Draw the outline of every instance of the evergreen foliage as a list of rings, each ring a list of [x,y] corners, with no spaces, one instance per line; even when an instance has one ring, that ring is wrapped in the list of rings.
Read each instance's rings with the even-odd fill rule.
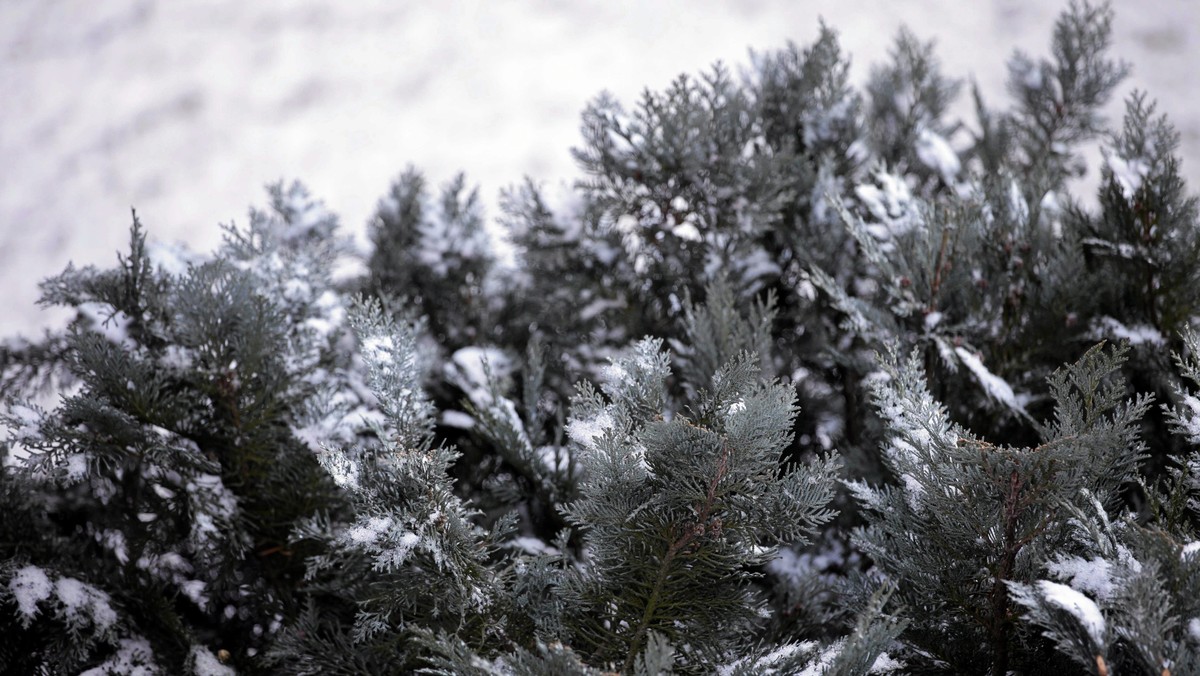
[[[904,28],[860,92],[834,30],[822,25],[813,44],[754,54],[741,72],[719,65],[626,105],[604,94],[586,108],[576,157],[585,175],[568,207],[556,209],[532,180],[503,191],[497,223],[513,255],[492,239],[478,193],[460,174],[434,195],[414,167],[397,178],[368,225],[369,251],[357,251],[322,204],[298,184],[269,186],[268,203],[207,256],[149,242],[135,216],[128,249],[111,269],[70,268],[43,283],[43,302],[73,311],[68,327],[0,346],[0,673],[575,674],[1200,673],[1200,205],[1181,179],[1178,134],[1145,93],[1128,95],[1122,127],[1112,130],[1103,114],[1129,67],[1109,55],[1113,17],[1108,7],[1072,1],[1053,28],[1048,57],[1016,53],[1009,62],[1009,108],[974,95],[970,119],[953,117],[962,84],[915,31]],[[1075,195],[1090,143],[1102,147],[1096,200]]]

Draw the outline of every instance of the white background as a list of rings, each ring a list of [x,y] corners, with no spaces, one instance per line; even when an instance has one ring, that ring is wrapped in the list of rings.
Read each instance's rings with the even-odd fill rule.
[[[553,186],[578,176],[568,149],[578,141],[579,111],[603,88],[630,104],[644,87],[660,89],[681,72],[695,73],[719,59],[740,68],[750,47],[760,51],[816,40],[819,16],[839,31],[843,46],[854,58],[853,79],[860,84],[885,54],[902,22],[924,39],[934,38],[947,75],[974,76],[991,102],[1004,103],[1005,62],[1015,46],[1035,55],[1047,55],[1053,20],[1065,3],[1006,0],[845,0],[496,2],[492,1],[384,2],[320,0],[214,0],[203,2],[152,0],[0,0],[0,335],[29,331],[55,317],[34,307],[37,281],[73,261],[110,266],[126,242],[130,207],[136,207],[152,237],[208,250],[219,240],[218,222],[243,221],[249,204],[264,204],[264,183],[300,178],[358,233],[391,180],[411,162],[438,185],[462,169],[492,205],[499,189],[528,175]],[[1181,0],[1118,0],[1114,52],[1135,67],[1120,94],[1146,89],[1182,131],[1184,166],[1193,193],[1200,182],[1200,3]]]

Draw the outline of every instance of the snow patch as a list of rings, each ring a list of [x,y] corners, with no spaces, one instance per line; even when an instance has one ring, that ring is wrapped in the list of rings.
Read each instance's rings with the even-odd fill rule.
[[[387,365],[392,363],[392,355],[395,350],[395,344],[391,336],[383,334],[377,334],[369,336],[362,340],[361,351],[364,358],[374,365],[378,366]]]
[[[597,440],[614,427],[614,421],[608,410],[601,410],[591,417],[583,419],[574,418],[569,421],[566,427],[566,431],[569,437],[591,452],[597,450]]]
[[[680,239],[688,241],[700,242],[703,238],[700,232],[695,225],[689,222],[684,222],[673,227],[671,231],[673,235]]]
[[[1180,556],[1182,560],[1187,560],[1200,551],[1200,541],[1194,541],[1187,544],[1182,548]]]
[[[845,640],[841,639],[831,644],[822,651],[816,660],[811,663],[803,670],[798,673],[797,676],[821,676],[828,672],[834,661],[841,653],[844,646]]]
[[[1115,338],[1121,340],[1126,340],[1132,345],[1148,344],[1155,346],[1162,346],[1167,342],[1162,334],[1154,327],[1147,325],[1138,325],[1128,326],[1108,315],[1095,320],[1092,339]]]
[[[190,652],[189,659],[192,664],[192,673],[196,676],[236,676],[236,671],[230,667],[221,663],[217,656],[203,646],[193,645]]]
[[[873,663],[868,673],[873,674],[889,674],[897,672],[905,667],[905,663],[889,656],[885,651],[879,655]]]
[[[6,425],[10,431],[10,441],[27,445],[39,442],[43,437],[41,429],[42,425],[42,414],[34,408],[20,404],[12,404],[0,410],[0,416],[6,419]]]
[[[915,145],[915,150],[920,161],[939,174],[946,183],[952,183],[961,170],[961,162],[958,155],[953,149],[945,138],[929,129],[922,129],[919,133]]]
[[[95,587],[73,578],[62,577],[55,584],[55,593],[62,604],[68,621],[78,626],[88,619],[101,631],[106,631],[115,624],[118,618],[115,610],[111,607],[109,596]]]
[[[1024,410],[1014,393],[1010,385],[1003,379],[989,371],[979,358],[964,347],[956,347],[955,352],[961,361],[973,374],[990,397],[996,400],[1012,409],[1020,411]]]
[[[82,672],[78,676],[151,676],[160,673],[160,667],[155,663],[153,650],[148,640],[141,637],[134,638],[123,638],[119,640],[117,652],[100,665]]]
[[[80,481],[87,475],[89,466],[88,457],[84,452],[68,455],[65,461],[66,477],[67,481],[72,482],[76,482]]]
[[[1102,600],[1110,598],[1115,590],[1112,572],[1113,565],[1103,558],[1087,559],[1080,557],[1064,557],[1047,564],[1048,571],[1057,578],[1066,581],[1071,587],[1085,591]]]
[[[123,312],[114,309],[106,304],[95,302],[84,302],[77,307],[87,329],[100,334],[113,344],[124,347],[132,347],[134,343],[129,337],[128,329],[132,319]]]
[[[521,536],[513,539],[509,544],[509,546],[530,555],[556,555],[560,552],[556,548],[548,545],[538,538],[527,536]]]
[[[913,195],[903,177],[882,171],[874,173],[878,185],[864,184],[855,187],[855,194],[871,216],[883,226],[880,230],[871,229],[877,239],[885,240],[905,234],[919,225],[919,216],[916,211]]]
[[[470,415],[461,411],[451,410],[442,411],[441,418],[441,425],[454,428],[466,430],[472,429],[475,425],[475,419]]]
[[[1105,158],[1114,179],[1120,188],[1123,195],[1127,201],[1132,201],[1135,195],[1141,188],[1145,179],[1149,174],[1152,167],[1150,162],[1145,158],[1125,158],[1114,152],[1105,152]]]
[[[18,612],[25,617],[25,622],[36,616],[38,603],[49,598],[53,590],[53,586],[49,578],[40,567],[29,565],[18,570],[9,583],[9,588],[18,603]]]
[[[1106,627],[1104,618],[1098,606],[1090,598],[1068,586],[1049,581],[1043,580],[1036,583],[1046,602],[1057,606],[1069,612],[1077,619],[1097,645],[1104,645],[1104,638]]]
[[[420,537],[413,532],[405,531],[387,547],[381,550],[376,557],[377,562],[396,569],[405,562],[413,549],[420,543]]]
[[[359,544],[366,544],[376,542],[380,536],[388,531],[393,523],[392,517],[371,517],[366,522],[352,528],[348,531],[347,535],[352,542]]]
[[[446,367],[446,377],[464,392],[477,407],[486,408],[491,402],[489,371],[493,380],[503,380],[512,374],[514,368],[512,360],[499,348],[488,346],[468,346],[455,351]]]
[[[204,256],[191,251],[186,244],[179,242],[167,243],[151,239],[146,245],[146,254],[153,266],[169,275],[179,277],[187,274],[190,266],[198,265],[204,260]]]

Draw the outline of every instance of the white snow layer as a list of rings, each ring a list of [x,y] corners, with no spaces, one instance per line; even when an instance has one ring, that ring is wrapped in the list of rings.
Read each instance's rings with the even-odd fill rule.
[[[1103,645],[1106,626],[1104,618],[1098,606],[1090,598],[1068,586],[1044,580],[1037,583],[1038,588],[1046,601],[1063,609],[1074,615],[1097,645]]]
[[[38,603],[49,598],[53,590],[53,586],[49,578],[40,567],[29,565],[18,570],[9,583],[9,588],[18,603],[18,611],[27,618],[32,618],[36,616]]]
[[[110,604],[109,596],[104,592],[90,585],[73,578],[62,577],[55,584],[55,592],[63,606],[68,620],[73,623],[80,624],[89,619],[99,630],[106,630],[116,623],[117,614]]]
[[[78,676],[151,676],[161,673],[160,669],[154,659],[154,654],[149,641],[141,637],[135,638],[123,638],[119,640],[117,652],[100,665],[82,672]]]
[[[570,439],[578,443],[585,448],[592,451],[596,450],[597,440],[603,436],[605,432],[613,428],[614,422],[610,413],[606,410],[601,410],[591,417],[582,419],[572,418],[566,426],[566,431]]]
[[[869,228],[878,239],[885,240],[907,233],[920,223],[919,216],[916,211],[911,190],[902,176],[880,171],[873,175],[878,185],[864,184],[856,186],[855,191],[856,195],[874,219],[885,227],[881,228]]]
[[[1189,559],[1195,554],[1200,551],[1200,541],[1194,541],[1184,545],[1181,551],[1181,559],[1185,560]]]
[[[1048,571],[1057,578],[1068,582],[1071,587],[1085,591],[1102,600],[1110,598],[1115,590],[1113,578],[1112,563],[1102,558],[1086,559],[1079,556],[1059,559],[1046,565]]]
[[[928,129],[922,129],[919,133],[915,145],[915,150],[920,161],[939,174],[946,183],[952,183],[961,171],[961,162],[958,155],[944,137]]]
[[[492,346],[468,346],[455,351],[445,367],[446,377],[463,391],[477,408],[488,409],[493,402],[490,385],[487,375],[489,371],[495,381],[504,381],[512,372],[514,368],[512,360],[500,349]],[[523,430],[518,417],[514,429]]]
[[[1131,201],[1136,193],[1140,190],[1145,178],[1149,175],[1151,168],[1150,162],[1145,158],[1124,158],[1114,152],[1106,152],[1105,155],[1108,165],[1126,200]]]
[[[203,646],[193,645],[190,654],[194,676],[236,676],[236,671],[232,668],[223,664],[213,653]]]
[[[879,655],[873,663],[869,671],[870,674],[891,674],[897,672],[905,667],[905,663],[890,656],[885,652]]]
[[[1109,337],[1127,341],[1132,345],[1148,344],[1158,346],[1165,344],[1165,337],[1155,328],[1148,325],[1138,325],[1128,326],[1109,316],[1105,316],[1096,320],[1092,335],[1097,340]]]
[[[1186,434],[1190,442],[1194,444],[1200,444],[1200,399],[1195,395],[1189,394],[1182,397],[1181,406],[1182,407],[1181,424],[1183,433]]]
[[[964,347],[956,347],[955,352],[961,361],[973,374],[990,397],[1015,410],[1023,410],[1010,385],[1002,378],[990,372],[978,357]]]
[[[347,534],[351,541],[358,544],[364,544],[376,542],[380,536],[388,531],[393,523],[392,517],[369,517],[365,522],[361,522],[356,526],[350,529]]]
[[[0,418],[7,419],[6,421],[0,420],[9,430],[9,439],[13,442],[23,444],[35,443],[42,438],[41,428],[42,420],[42,414],[34,408],[20,404],[6,405],[0,402]]]

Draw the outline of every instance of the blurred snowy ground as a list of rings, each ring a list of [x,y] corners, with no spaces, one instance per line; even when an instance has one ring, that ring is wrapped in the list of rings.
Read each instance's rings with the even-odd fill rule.
[[[1005,62],[1014,48],[1046,55],[1054,18],[1067,1],[847,0],[659,0],[639,3],[608,0],[498,2],[450,0],[433,3],[314,0],[211,0],[200,2],[147,0],[0,0],[0,335],[31,331],[56,317],[35,307],[37,281],[68,263],[111,265],[124,246],[133,205],[154,238],[207,251],[220,239],[217,223],[244,222],[248,206],[264,204],[264,183],[300,178],[358,233],[392,178],[411,162],[439,184],[463,169],[493,206],[499,190],[527,175],[555,187],[578,176],[568,151],[578,140],[578,114],[602,88],[631,103],[644,87],[661,88],[681,72],[696,73],[718,60],[740,68],[750,47],[760,51],[816,40],[819,16],[839,31],[859,83],[883,57],[902,22],[926,39],[934,38],[948,75],[976,78],[992,105],[1004,103]],[[1146,89],[1183,133],[1184,169],[1194,193],[1200,188],[1200,3],[1180,0],[1116,0],[1115,53],[1135,66],[1121,93]]]

